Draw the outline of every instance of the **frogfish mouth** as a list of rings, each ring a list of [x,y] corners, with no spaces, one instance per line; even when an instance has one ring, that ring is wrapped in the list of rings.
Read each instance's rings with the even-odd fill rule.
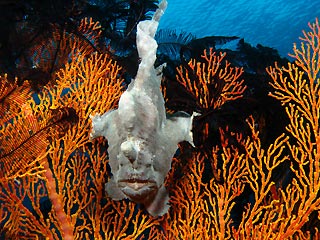
[[[154,38],[160,19],[168,3],[164,0],[160,4],[152,19],[140,22],[137,27],[137,33],[136,40],[138,53],[141,60],[136,77],[132,80],[127,89],[120,98],[118,108],[107,112],[102,115],[98,114],[91,116],[92,122],[91,138],[103,136],[108,140],[109,163],[111,168],[112,177],[106,184],[106,189],[108,196],[115,200],[127,198],[135,202],[143,204],[148,212],[155,217],[165,214],[169,208],[169,196],[164,184],[165,178],[171,167],[171,162],[180,142],[187,141],[193,145],[191,128],[193,116],[181,113],[170,118],[166,117],[164,101],[160,88],[163,66],[154,69],[154,64],[156,59],[157,43]]]

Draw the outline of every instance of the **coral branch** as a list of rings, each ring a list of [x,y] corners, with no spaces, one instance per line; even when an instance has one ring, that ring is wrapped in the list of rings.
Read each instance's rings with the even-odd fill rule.
[[[209,54],[205,49],[202,56],[201,56],[204,62],[197,62],[193,59],[188,63],[189,69],[181,66],[177,69],[178,74],[176,76],[177,81],[192,94],[201,108],[206,109],[219,108],[226,102],[241,98],[246,86],[243,85],[244,81],[239,79],[243,72],[243,68],[231,67],[229,61],[223,61],[226,54],[222,52],[218,56],[211,47]]]

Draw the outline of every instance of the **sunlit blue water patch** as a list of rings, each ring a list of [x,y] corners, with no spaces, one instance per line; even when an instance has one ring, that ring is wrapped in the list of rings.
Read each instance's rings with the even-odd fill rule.
[[[160,23],[159,29],[174,29],[192,33],[199,38],[207,36],[238,36],[254,46],[259,43],[265,46],[276,48],[282,56],[287,56],[288,52],[292,52],[292,47],[294,42],[299,42],[298,37],[302,35],[302,30],[308,28],[308,22],[314,22],[316,17],[320,17],[320,0],[243,0],[234,1],[232,0],[192,0],[186,1],[172,0],[168,0],[168,7]]]

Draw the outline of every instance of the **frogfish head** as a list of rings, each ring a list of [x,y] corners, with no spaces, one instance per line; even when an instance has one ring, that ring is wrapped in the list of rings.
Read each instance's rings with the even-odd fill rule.
[[[154,171],[153,164],[153,156],[150,152],[150,149],[147,142],[141,139],[137,138],[130,138],[123,142],[120,146],[120,153],[118,156],[119,165],[119,169],[117,177],[117,184],[121,191],[128,197],[132,200],[139,203],[144,203],[152,201],[157,192],[159,188],[159,184],[156,178],[157,173]]]

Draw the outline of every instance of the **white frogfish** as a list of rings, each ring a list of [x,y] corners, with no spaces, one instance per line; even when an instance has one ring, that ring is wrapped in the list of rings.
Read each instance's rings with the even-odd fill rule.
[[[114,200],[119,200],[127,198],[135,202],[143,204],[147,211],[153,216],[161,216],[169,210],[169,196],[164,184],[165,178],[171,167],[171,162],[180,142],[187,141],[193,145],[191,128],[193,116],[186,115],[177,117],[166,118],[164,99],[160,89],[163,65],[155,69],[154,65],[156,58],[157,43],[154,38],[160,19],[168,3],[164,0],[160,4],[152,19],[140,22],[137,27],[137,34],[136,38],[138,54],[141,59],[136,77],[129,85],[127,89],[122,95],[119,101],[118,109],[112,110],[100,115],[91,116],[92,122],[91,138],[103,136],[108,140],[109,163],[111,168],[112,177],[106,184],[107,194]]]

